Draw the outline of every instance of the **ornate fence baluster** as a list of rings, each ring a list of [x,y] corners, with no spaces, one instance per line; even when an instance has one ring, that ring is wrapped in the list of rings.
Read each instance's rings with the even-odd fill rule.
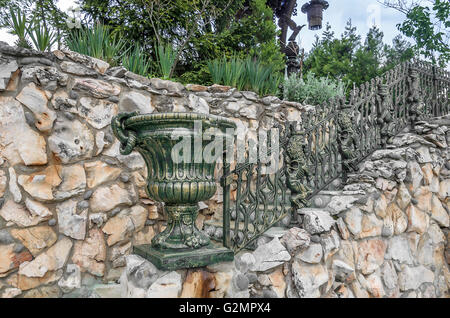
[[[308,185],[311,175],[308,164],[306,153],[306,145],[305,136],[303,131],[295,132],[293,131],[289,138],[289,142],[286,148],[285,160],[287,173],[287,186],[291,191],[291,201],[295,209],[299,209],[308,205],[308,201],[307,198],[311,191]],[[294,129],[291,125],[289,129]]]
[[[341,155],[342,165],[343,183],[347,178],[348,173],[356,169],[354,163],[357,158],[356,152],[358,148],[357,137],[353,125],[353,110],[351,106],[342,103],[337,119],[338,129],[338,136],[337,138],[338,148]]]
[[[422,105],[420,90],[420,86],[419,77],[418,71],[415,66],[411,65],[409,69],[409,95],[407,100],[411,123],[413,124],[422,118],[424,114],[423,112]]]
[[[392,105],[392,101],[391,97],[389,93],[388,85],[381,82],[380,81],[378,93],[379,95],[377,106],[377,123],[379,128],[380,134],[380,146],[385,147],[390,140],[395,134],[395,123],[393,119],[393,113],[391,105]]]

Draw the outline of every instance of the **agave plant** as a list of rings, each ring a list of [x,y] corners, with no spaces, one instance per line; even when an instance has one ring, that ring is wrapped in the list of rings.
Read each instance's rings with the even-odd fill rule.
[[[10,11],[10,15],[4,21],[4,25],[9,29],[9,33],[18,36],[18,40],[15,43],[18,47],[31,48],[31,44],[27,38],[27,34],[28,22],[25,14],[19,9],[21,8],[13,9],[11,6]]]
[[[128,70],[132,72],[146,77],[149,73],[151,68],[151,62],[149,58],[138,43],[131,52],[124,56],[122,60],[122,66]]]
[[[173,47],[169,45],[159,45],[157,48],[157,55],[159,67],[159,69],[164,79],[168,79],[172,76],[174,63],[177,56],[177,51],[173,49]]]
[[[101,59],[107,62],[111,65],[117,65],[119,61],[121,61],[123,57],[127,52],[126,45],[126,41],[118,36],[118,34],[112,34],[108,27],[97,23],[94,27],[90,28],[83,27],[83,28],[71,30],[66,40],[66,44],[70,50],[96,58]]]
[[[38,20],[34,19],[28,29],[27,27],[27,33],[30,37],[36,49],[43,52],[45,51],[49,51],[53,45],[58,39],[56,33],[50,30],[44,25],[41,26]]]

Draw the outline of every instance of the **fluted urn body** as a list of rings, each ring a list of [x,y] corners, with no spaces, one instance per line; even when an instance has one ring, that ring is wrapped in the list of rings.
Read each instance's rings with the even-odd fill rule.
[[[208,237],[196,228],[195,222],[198,212],[197,203],[209,199],[216,193],[216,182],[214,175],[217,159],[222,157],[226,138],[230,138],[230,129],[235,129],[237,125],[232,121],[219,116],[191,113],[161,113],[140,115],[136,113],[122,113],[115,117],[112,122],[113,132],[121,143],[121,154],[129,154],[134,148],[142,155],[146,163],[148,172],[147,181],[147,195],[153,200],[165,203],[165,210],[167,214],[167,228],[152,240],[152,247],[162,249],[175,249],[198,248],[208,245],[210,241]]]

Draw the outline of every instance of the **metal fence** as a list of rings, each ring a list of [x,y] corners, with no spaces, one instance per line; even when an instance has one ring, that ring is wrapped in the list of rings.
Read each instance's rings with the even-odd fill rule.
[[[400,132],[409,124],[422,119],[448,114],[450,109],[450,73],[423,61],[413,60],[401,64],[379,77],[373,79],[352,90],[348,98],[337,98],[317,107],[315,111],[303,113],[297,122],[289,122],[282,126],[273,127],[280,133],[278,147],[273,147],[269,137],[266,143],[259,143],[255,146],[267,148],[267,155],[274,154],[280,157],[280,167],[276,172],[270,173],[265,172],[267,163],[262,163],[260,156],[254,161],[247,152],[245,162],[239,163],[232,169],[229,163],[224,163],[222,180],[223,194],[223,245],[236,251],[249,246],[266,231],[280,221],[286,223],[295,222],[297,209],[308,206],[311,198],[339,178],[346,179],[348,173],[357,170],[358,164],[378,149],[383,148]]]

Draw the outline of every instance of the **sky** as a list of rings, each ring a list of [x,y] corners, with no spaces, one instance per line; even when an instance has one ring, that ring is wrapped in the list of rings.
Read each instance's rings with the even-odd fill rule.
[[[11,45],[13,45],[13,44],[16,39],[16,37],[12,35],[9,34],[6,29],[0,29],[0,41],[2,41],[6,42]],[[75,6],[75,1],[73,0],[60,0],[56,2],[58,3],[57,4],[60,9],[64,11],[67,11],[68,8],[72,6]]]
[[[364,39],[370,27],[375,24],[384,32],[385,38],[385,42],[391,44],[392,40],[399,32],[396,27],[396,24],[404,20],[404,16],[400,13],[393,9],[385,8],[375,0],[328,0],[331,6],[324,13],[324,26],[329,21],[336,36],[340,36],[344,31],[347,20],[351,17],[353,25],[357,27],[357,31]],[[320,36],[323,30],[315,31],[308,30],[305,26],[299,34],[297,41],[301,47],[305,48],[306,52],[310,50],[316,34]],[[307,23],[306,15],[301,12],[300,8],[308,0],[298,0],[298,15],[293,19],[299,26]],[[15,40],[15,37],[7,33],[5,29],[0,29],[0,41],[4,41],[12,45]],[[75,5],[74,0],[58,0],[58,6],[65,11],[71,6]]]
[[[315,35],[321,36],[327,22],[329,22],[337,38],[343,33],[348,19],[351,19],[353,24],[357,29],[358,34],[361,35],[363,40],[371,27],[375,24],[384,34],[384,39],[385,43],[391,44],[394,37],[400,33],[395,25],[402,22],[405,18],[403,14],[391,8],[386,8],[375,0],[328,0],[330,7],[324,12],[323,29],[316,31],[312,31],[304,27],[299,34],[297,41],[301,47],[305,48],[306,52],[310,50],[315,39]],[[303,14],[300,9],[303,4],[307,2],[306,0],[298,0],[298,14],[293,20],[299,25],[307,24],[307,19],[306,14]]]

